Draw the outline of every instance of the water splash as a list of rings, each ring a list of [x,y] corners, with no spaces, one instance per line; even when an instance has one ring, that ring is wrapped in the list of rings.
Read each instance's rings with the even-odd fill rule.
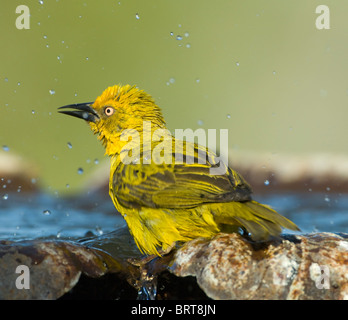
[[[51,211],[47,209],[43,211],[43,214],[47,216],[51,215]]]
[[[141,285],[139,291],[138,290],[138,295],[136,300],[154,300],[156,299],[157,291],[157,280],[154,276],[147,274],[141,276],[145,278],[141,281]]]

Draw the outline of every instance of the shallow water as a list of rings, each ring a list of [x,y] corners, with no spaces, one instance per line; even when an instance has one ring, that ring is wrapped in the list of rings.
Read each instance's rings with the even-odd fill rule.
[[[280,213],[288,218],[298,225],[303,233],[320,232],[348,232],[348,195],[339,193],[316,193],[308,192],[307,194],[299,193],[288,193],[271,195],[255,196],[255,200],[270,205]],[[294,233],[288,230],[287,229],[285,233]]]
[[[20,195],[14,193],[8,195],[7,199],[0,198],[0,239],[15,240],[46,238],[75,239],[87,236],[100,235],[111,231],[125,225],[125,221],[116,211],[110,199],[94,194],[90,197],[62,198],[46,194],[28,195]]]
[[[0,239],[13,240],[44,238],[75,239],[96,235],[102,235],[125,225],[125,221],[116,211],[111,200],[107,197],[94,194],[89,196],[69,198],[56,197],[48,194],[27,194],[9,193],[6,197],[0,196]],[[303,233],[316,232],[348,232],[348,194],[333,194],[311,193],[306,194],[286,193],[282,194],[264,195],[255,196],[254,199],[263,203],[268,204],[297,224]]]

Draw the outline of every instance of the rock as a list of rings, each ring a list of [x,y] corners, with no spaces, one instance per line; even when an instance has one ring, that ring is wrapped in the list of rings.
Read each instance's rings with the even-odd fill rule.
[[[194,276],[202,289],[211,299],[297,299],[348,299],[348,234],[318,233],[298,236],[287,236],[264,243],[254,243],[249,241],[237,234],[219,234],[211,240],[196,239],[184,245],[175,255],[173,264],[170,269],[177,277]]]
[[[76,240],[41,239],[16,241],[0,241],[0,299],[183,299],[348,299],[348,234],[321,233],[304,235],[289,235],[266,242],[252,242],[238,234],[219,234],[211,239],[196,239],[187,243],[161,258],[157,257],[138,263],[142,258],[127,228],[121,228],[113,232],[99,236]]]
[[[0,299],[56,299],[72,289],[77,283],[82,273],[88,277],[97,278],[109,273],[121,272],[124,267],[109,255],[103,251],[86,247],[73,242],[54,240],[30,240],[16,242],[0,241]]]

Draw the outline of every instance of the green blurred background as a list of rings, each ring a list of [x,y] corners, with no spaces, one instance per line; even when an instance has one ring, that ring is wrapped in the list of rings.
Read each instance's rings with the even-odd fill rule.
[[[2,0],[0,6],[0,119],[0,152],[18,155],[39,168],[41,185],[49,192],[75,192],[84,184],[86,177],[105,161],[103,148],[84,122],[57,113],[57,107],[68,104],[93,101],[106,87],[116,84],[135,84],[152,95],[163,110],[169,129],[182,128],[228,128],[230,148],[234,154],[246,151],[302,155],[325,153],[347,155],[348,117],[348,1],[324,1],[330,10],[330,30],[317,30],[315,24],[317,6],[324,3],[318,1],[288,0],[221,1],[115,0],[59,0],[26,1]],[[15,12],[17,5],[27,5],[30,10],[30,30],[18,30],[14,24],[18,16]],[[78,174],[78,168],[83,168],[83,174]]]

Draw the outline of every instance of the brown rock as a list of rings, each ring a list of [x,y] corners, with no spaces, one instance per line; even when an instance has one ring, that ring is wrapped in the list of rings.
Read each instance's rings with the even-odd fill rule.
[[[256,243],[250,242],[237,234],[219,234],[210,241],[199,239],[194,240],[186,244],[177,251],[171,271],[178,277],[195,276],[200,287],[210,298],[217,299],[348,299],[348,234],[318,233],[298,236],[289,236],[263,243]]]
[[[0,241],[0,299],[57,299],[74,287],[82,274],[91,277],[100,277],[109,272],[120,272],[124,267],[109,255],[101,250],[93,249],[68,241],[35,240],[14,242],[4,241]],[[27,267],[28,273],[28,279],[24,280],[24,272],[17,269],[20,265]],[[18,287],[18,282],[23,284],[28,283],[28,288]]]

